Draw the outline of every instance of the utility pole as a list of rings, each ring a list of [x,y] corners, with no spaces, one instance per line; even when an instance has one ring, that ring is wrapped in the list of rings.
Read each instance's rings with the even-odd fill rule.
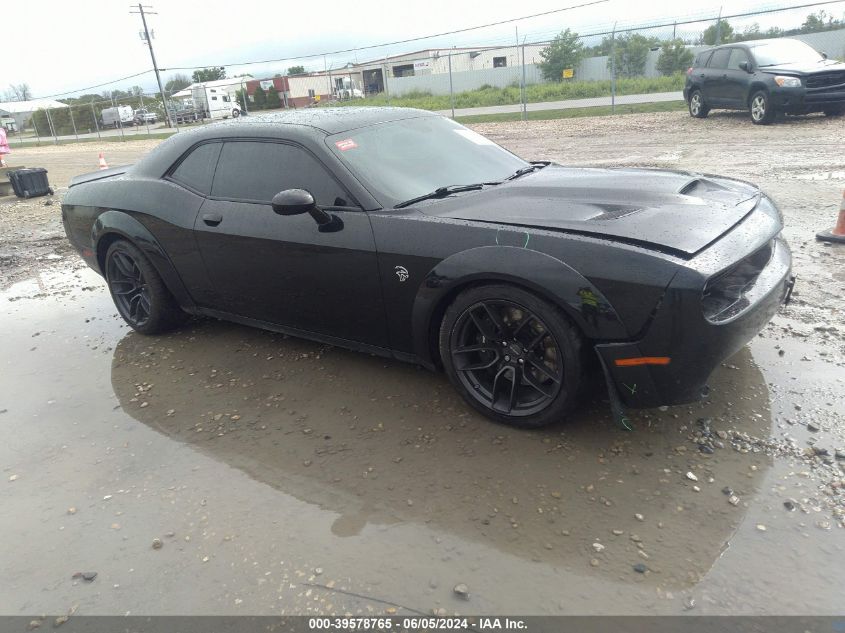
[[[150,51],[153,66],[164,107],[165,120],[168,127],[172,127],[169,110],[168,110],[166,98],[162,84],[159,71],[156,60],[152,43],[146,21],[145,9],[153,8],[148,5],[139,4],[137,5],[138,11],[130,11],[131,14],[139,13],[142,19],[145,39]],[[149,11],[148,14],[155,15],[155,12]]]

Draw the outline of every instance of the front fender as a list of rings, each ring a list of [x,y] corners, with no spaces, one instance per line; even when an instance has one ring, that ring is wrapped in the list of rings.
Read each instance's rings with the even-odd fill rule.
[[[104,240],[112,240],[115,236],[119,236],[131,242],[136,246],[146,255],[161,277],[165,284],[179,304],[184,308],[194,307],[195,303],[172,262],[160,244],[148,229],[136,218],[126,212],[114,210],[108,210],[99,215],[93,225],[91,239],[99,272],[105,277],[105,272],[102,268],[102,264],[100,248]]]
[[[412,319],[415,354],[426,364],[432,364],[432,356],[429,344],[433,320],[441,315],[447,304],[462,288],[477,282],[503,282],[516,284],[534,292],[561,308],[572,320],[587,338],[599,340],[615,340],[627,338],[627,331],[611,304],[597,288],[574,269],[558,259],[540,252],[512,246],[481,246],[457,253],[438,263],[427,275],[421,284],[413,304]]]

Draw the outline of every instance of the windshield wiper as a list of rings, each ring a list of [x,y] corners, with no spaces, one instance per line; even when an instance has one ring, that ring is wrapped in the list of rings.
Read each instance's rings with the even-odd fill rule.
[[[529,173],[542,168],[548,166],[549,161],[533,161],[527,166],[519,169],[511,175],[504,180],[508,181],[513,180],[522,176]]]
[[[403,208],[424,200],[446,197],[450,194],[482,189],[486,185],[496,185],[500,182],[485,182],[480,183],[461,185],[452,185],[440,187],[431,192],[396,204],[393,208]]]

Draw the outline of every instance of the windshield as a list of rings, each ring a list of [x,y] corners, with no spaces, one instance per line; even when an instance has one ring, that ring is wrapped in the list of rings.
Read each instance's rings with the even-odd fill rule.
[[[379,197],[383,198],[382,203],[390,206],[431,192],[441,187],[500,181],[529,164],[493,142],[447,118],[426,116],[380,124],[331,136],[327,140],[329,148]]]
[[[795,63],[814,63],[823,60],[822,55],[806,43],[796,40],[784,40],[755,46],[752,50],[758,66],[768,66]]]

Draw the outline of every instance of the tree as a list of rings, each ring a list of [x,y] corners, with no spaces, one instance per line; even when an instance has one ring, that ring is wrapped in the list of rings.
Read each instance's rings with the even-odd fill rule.
[[[266,96],[266,109],[276,109],[281,108],[282,105],[279,94],[275,87],[271,86],[267,91]]]
[[[143,94],[143,88],[137,85],[133,85],[135,86],[130,87],[129,92],[132,96],[139,96]]]
[[[843,27],[843,21],[835,19],[832,15],[823,10],[820,10],[816,13],[812,13],[808,15],[800,29],[802,33],[808,33],[835,29]]]
[[[645,72],[645,68],[649,52],[651,48],[658,45],[659,41],[655,38],[650,38],[637,33],[628,33],[616,39],[612,58],[608,60],[608,69],[615,65],[616,76],[629,77],[642,76]]]
[[[250,107],[246,105],[246,89],[240,89],[236,91],[236,99],[242,111],[249,111]],[[253,105],[251,108],[255,109]]]
[[[166,82],[164,87],[165,93],[172,94],[178,92],[187,87],[192,83],[190,78],[184,74],[178,73],[171,76]]]
[[[217,80],[226,79],[226,74],[225,67],[221,66],[219,67],[213,67],[198,69],[193,72],[192,77],[194,83],[200,83]]]
[[[734,32],[733,27],[729,24],[727,20],[719,20],[717,23],[710,26],[703,32],[702,39],[702,43],[708,45],[716,45],[731,42],[734,36]]]
[[[304,74],[305,72],[304,66],[300,65],[296,65],[288,68],[287,71],[287,75],[293,75]]]
[[[264,109],[267,105],[267,100],[266,93],[263,88],[259,84],[256,88],[253,94],[252,110],[260,110]]]
[[[562,73],[564,69],[576,67],[584,56],[583,45],[580,40],[578,34],[567,28],[555,37],[548,46],[540,52],[540,57],[544,60],[538,64],[542,73],[548,81],[562,81]]]
[[[656,64],[657,70],[663,75],[670,76],[684,71],[692,65],[694,57],[693,52],[686,48],[682,39],[675,39],[663,43],[661,47],[661,51]]]
[[[7,96],[11,97],[10,101],[28,101],[33,98],[31,89],[27,83],[23,83],[19,84],[10,84],[10,90]]]

